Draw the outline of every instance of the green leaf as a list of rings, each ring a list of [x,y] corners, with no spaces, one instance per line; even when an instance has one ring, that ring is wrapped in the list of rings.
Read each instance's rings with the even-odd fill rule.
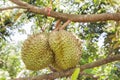
[[[75,3],[80,3],[84,1],[85,0],[75,0]]]
[[[96,6],[100,4],[101,0],[93,0],[93,1]]]
[[[78,76],[80,72],[80,68],[76,68],[74,72],[71,77],[72,79],[73,80],[77,80]]]

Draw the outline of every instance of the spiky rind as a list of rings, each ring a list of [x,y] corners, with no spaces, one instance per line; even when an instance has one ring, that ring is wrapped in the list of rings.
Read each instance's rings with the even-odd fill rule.
[[[78,41],[72,33],[62,30],[58,31],[54,31],[50,33],[49,38],[49,44],[55,55],[55,60],[53,64],[53,66],[54,66],[61,70],[66,70],[70,68],[75,67],[78,63],[80,59],[81,53],[80,43],[78,43]]]
[[[22,59],[25,64],[27,69],[32,70],[38,70],[42,69],[46,67],[53,62],[53,54],[51,50],[50,49],[48,41],[48,34],[46,33],[37,33],[39,34],[32,35],[27,38],[29,39],[26,39],[23,45],[21,55]]]

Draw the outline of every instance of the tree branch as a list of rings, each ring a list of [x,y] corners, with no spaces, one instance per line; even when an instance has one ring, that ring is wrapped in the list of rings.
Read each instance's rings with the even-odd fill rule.
[[[57,72],[52,73],[38,76],[32,77],[18,78],[13,80],[52,80],[57,78],[71,76],[72,72],[73,74],[74,69],[75,68],[68,70],[67,71]],[[100,66],[111,62],[118,61],[120,60],[120,54],[116,54],[118,55],[111,56],[104,59],[98,60],[94,62],[83,65],[81,65],[80,70],[81,72],[85,70],[86,69],[88,69]]]
[[[28,9],[22,6],[14,6],[12,7],[0,8],[0,12],[1,11],[12,9],[18,8],[19,9]]]
[[[50,14],[50,16],[58,19],[64,20],[68,21],[66,20],[70,20],[74,22],[94,22],[101,21],[112,20],[119,21],[120,19],[120,13],[106,13],[98,14],[84,15],[80,15],[70,14],[60,13],[53,11],[51,11]],[[44,8],[42,9],[40,9],[40,8],[29,4],[23,1],[19,0],[9,0],[12,2],[20,6],[23,6],[28,8],[30,12],[36,13],[47,16],[47,13]]]
[[[63,30],[61,29],[65,30],[63,29],[72,21],[69,20],[67,21],[58,29]]]
[[[51,11],[50,14],[51,17],[57,18],[63,20],[67,20],[65,21],[69,20],[75,22],[92,22],[101,21],[112,20],[119,21],[120,19],[120,13],[108,13],[98,14],[84,15],[80,15],[70,14],[60,13],[53,11]],[[32,77],[18,78],[13,80],[51,80],[56,78],[63,77],[71,76],[72,72],[73,74],[74,69],[74,68],[66,71],[56,72],[48,74],[38,76]],[[88,69],[96,67],[112,62],[120,60],[120,54],[116,54],[118,55],[111,56],[104,59],[98,60],[94,62],[83,65],[82,64],[80,68],[81,72],[85,70],[86,69]],[[23,7],[20,8],[23,8],[24,10],[24,8],[29,10],[31,12],[36,13],[47,16],[48,14],[45,9],[46,8],[40,9],[40,8],[29,4],[20,0],[9,0],[16,4]]]
[[[57,20],[55,27],[56,28],[52,31],[57,31],[61,25],[61,20],[59,20],[61,19]]]

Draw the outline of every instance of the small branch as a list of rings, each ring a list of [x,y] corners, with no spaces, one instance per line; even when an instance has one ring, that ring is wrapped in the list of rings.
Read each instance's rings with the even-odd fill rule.
[[[61,25],[60,22],[61,24],[61,20],[59,20],[61,19],[57,20],[55,27],[56,28],[52,31],[57,31]]]
[[[31,77],[19,78],[13,80],[51,80],[62,77],[66,77],[71,76],[72,72],[73,74],[74,69],[75,68],[68,70],[67,71],[57,72],[52,73],[38,76],[34,77]],[[111,56],[104,59],[98,60],[94,62],[83,65],[81,65],[80,70],[81,72],[85,70],[86,69],[88,69],[100,66],[111,62],[118,61],[120,60],[120,54],[116,54],[118,55]]]
[[[8,10],[17,8],[20,9],[28,9],[22,6],[14,6],[12,7],[0,8],[0,11]]]
[[[60,25],[61,21],[62,20],[58,20],[56,23],[55,29],[56,28]]]
[[[120,19],[120,13],[107,13],[97,14],[85,15],[81,15],[69,14],[61,13],[53,11],[51,11],[50,14],[50,16],[55,18],[60,19],[64,21],[70,20],[74,22],[94,22],[101,21],[112,20],[119,21]],[[29,8],[29,11],[35,13],[36,13],[47,16],[48,13],[44,10],[46,9],[40,9],[40,8],[29,4],[23,1],[19,0],[9,0],[12,2],[20,6],[23,6]]]
[[[72,21],[68,20],[59,28],[61,30],[65,28],[65,27]]]

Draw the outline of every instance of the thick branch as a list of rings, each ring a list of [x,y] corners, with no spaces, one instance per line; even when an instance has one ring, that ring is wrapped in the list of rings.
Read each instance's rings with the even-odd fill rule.
[[[119,21],[120,19],[120,13],[108,13],[98,14],[84,15],[80,15],[70,14],[60,13],[53,11],[51,11],[50,14],[51,17],[57,18],[63,20],[67,20],[65,21],[70,20],[74,22],[92,22],[101,21],[112,20]],[[29,4],[20,0],[9,0],[16,4],[20,6],[24,6],[28,8],[30,12],[37,13],[42,15],[46,15],[47,17],[47,11],[46,13],[45,9],[40,9],[40,8]]]
[[[48,74],[38,76],[34,77],[21,78],[15,79],[13,80],[51,80],[61,77],[65,77],[69,76],[73,73],[74,69],[69,69],[71,70],[60,72],[56,72]],[[118,55],[111,56],[104,59],[98,60],[94,62],[83,65],[80,67],[81,72],[86,69],[88,69],[100,66],[108,63],[120,60],[120,54],[116,54]]]

